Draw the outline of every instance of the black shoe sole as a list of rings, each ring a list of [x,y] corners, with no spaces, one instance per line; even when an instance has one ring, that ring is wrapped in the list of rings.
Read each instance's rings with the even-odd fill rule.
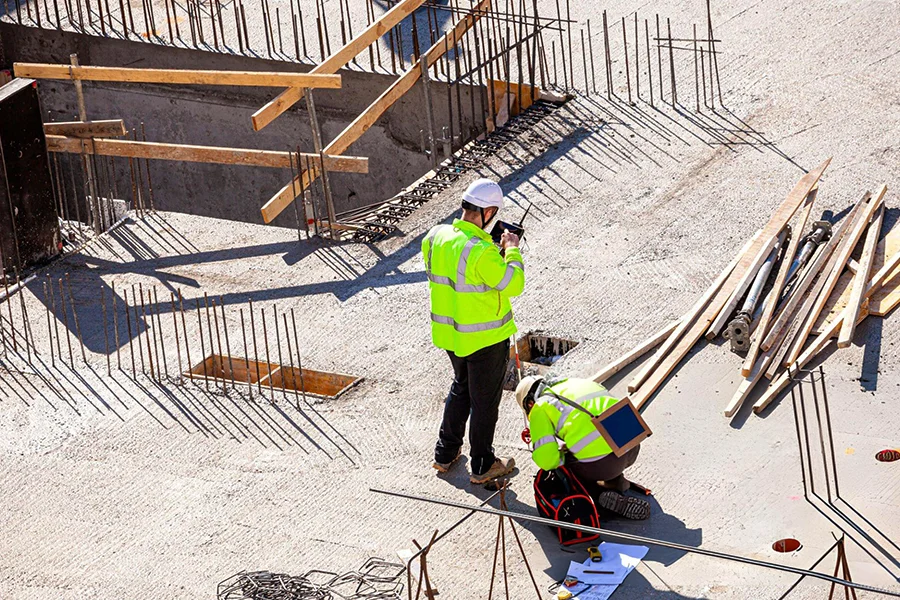
[[[618,515],[631,520],[645,520],[649,518],[651,510],[650,504],[644,499],[626,496],[613,491],[607,491],[600,493],[597,499],[597,505]]]

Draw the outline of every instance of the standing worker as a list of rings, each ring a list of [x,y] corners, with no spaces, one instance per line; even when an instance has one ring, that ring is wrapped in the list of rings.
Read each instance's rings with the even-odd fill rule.
[[[481,484],[510,473],[515,467],[514,458],[497,458],[493,451],[493,440],[509,357],[510,337],[516,333],[510,298],[521,294],[525,284],[524,270],[518,236],[509,232],[503,232],[500,244],[503,256],[485,229],[503,206],[503,194],[499,184],[487,179],[477,179],[463,193],[462,215],[450,225],[442,224],[431,229],[422,242],[423,257],[430,290],[432,339],[435,346],[447,351],[454,371],[454,379],[447,397],[435,453],[434,468],[443,474],[460,457],[467,420],[472,416],[469,434],[472,484]]]
[[[639,453],[639,444],[620,457],[615,455],[592,421],[590,415],[598,416],[618,402],[605,388],[589,379],[563,378],[546,381],[541,376],[529,376],[522,379],[516,390],[516,400],[528,418],[530,436],[533,442],[532,458],[539,468],[548,471],[564,466],[581,482],[601,507],[626,518],[639,520],[649,518],[651,505],[644,499],[623,495],[632,486],[622,473],[635,462]],[[558,441],[562,441],[565,447],[561,448]]]

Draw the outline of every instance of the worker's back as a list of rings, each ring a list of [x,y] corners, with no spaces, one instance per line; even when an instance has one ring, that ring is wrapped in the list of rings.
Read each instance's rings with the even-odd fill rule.
[[[522,259],[518,248],[507,248],[505,261],[486,232],[472,223],[458,219],[451,225],[438,225],[429,232],[422,244],[423,256],[430,287],[432,340],[436,346],[453,352],[458,356],[467,356],[480,349],[507,339],[517,331],[509,298],[520,294],[524,288],[524,273]]]
[[[564,457],[555,440],[563,440],[569,452],[581,461],[595,460],[611,453],[611,449],[594,425],[589,415],[565,402],[562,398],[580,406],[595,416],[600,414],[619,401],[610,395],[606,389],[591,380],[570,378],[551,383],[536,400],[529,414],[529,426],[534,445],[533,458],[540,468],[547,470],[559,467]]]

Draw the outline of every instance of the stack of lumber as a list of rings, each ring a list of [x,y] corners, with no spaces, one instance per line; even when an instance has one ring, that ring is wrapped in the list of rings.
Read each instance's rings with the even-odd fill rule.
[[[792,274],[791,266],[812,224],[819,181],[831,158],[802,177],[763,227],[753,235],[686,314],[592,376],[600,384],[655,348],[654,352],[628,384],[628,397],[637,408],[642,408],[701,339],[715,340],[738,310],[763,264],[774,250],[778,258],[767,278],[753,317],[747,351],[741,367],[742,380],[723,412],[728,418],[734,415],[754,391],[762,391],[752,408],[758,414],[787,388],[791,376],[817,359],[836,337],[838,349],[850,346],[857,324],[869,315],[884,316],[900,303],[900,226],[883,233],[886,186],[863,195],[832,228],[831,235],[819,245],[804,266]]]

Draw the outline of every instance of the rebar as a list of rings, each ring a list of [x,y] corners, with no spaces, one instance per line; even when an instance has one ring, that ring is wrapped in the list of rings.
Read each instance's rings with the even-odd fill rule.
[[[163,336],[163,329],[161,319],[161,310],[158,298],[157,289],[155,285],[153,287],[153,300],[156,307],[155,310],[156,319],[159,331],[159,335],[160,349],[157,355],[162,357],[163,369],[166,378],[169,378],[165,348],[165,342]],[[148,299],[149,297],[149,290],[148,292]]]
[[[222,314],[222,321],[226,346],[226,352],[232,383],[232,390],[235,390],[236,386],[233,363],[230,347],[230,341],[228,333],[227,321],[226,317],[224,300],[222,296],[220,296],[220,304],[219,304]]]
[[[184,373],[181,357],[180,338],[178,328],[178,321],[176,313],[175,297],[174,293],[170,291],[171,311],[176,342],[176,350],[179,373],[179,380],[183,385],[184,379],[183,373]]]
[[[127,328],[127,332],[131,357],[132,369],[132,376],[136,378],[137,374],[136,371],[136,364],[133,345],[134,339],[132,333],[130,314],[127,294],[127,290],[123,291]]]
[[[111,362],[109,348],[109,343],[107,321],[107,315],[105,295],[105,290],[103,285],[100,286],[101,296],[104,340],[105,344],[105,352],[107,364],[107,371],[109,376],[111,376]]]
[[[112,306],[114,333],[114,341],[117,359],[117,367],[120,372],[122,370],[121,365],[120,347],[117,314],[117,305],[115,289],[115,284],[111,285]]]

